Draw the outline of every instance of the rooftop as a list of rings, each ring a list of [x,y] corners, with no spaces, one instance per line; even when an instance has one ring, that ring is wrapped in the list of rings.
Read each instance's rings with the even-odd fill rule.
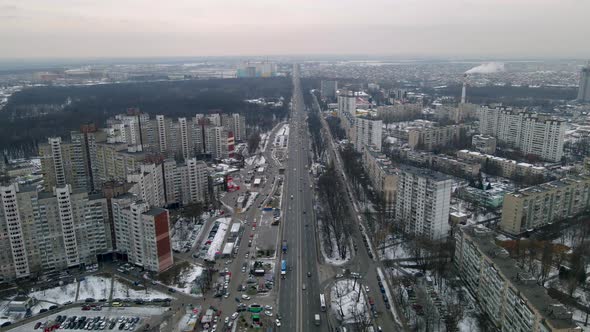
[[[519,292],[521,297],[531,306],[544,316],[544,318],[550,322],[553,327],[560,328],[575,328],[577,325],[570,319],[562,318],[558,318],[551,316],[555,306],[562,305],[547,294],[545,288],[537,284],[535,280],[531,281],[528,277],[531,274],[516,266],[516,262],[505,254],[505,250],[495,244],[495,233],[486,228],[476,227],[465,227],[461,230],[467,234],[480,251],[491,260],[494,265],[515,290]],[[504,254],[500,253],[504,250]]]
[[[442,181],[451,180],[451,177],[445,174],[425,168],[420,168],[407,165],[401,165],[400,170],[404,173],[410,173],[418,176],[427,178],[434,181]]]
[[[147,211],[143,213],[144,215],[157,216],[167,211],[166,209],[154,207]]]

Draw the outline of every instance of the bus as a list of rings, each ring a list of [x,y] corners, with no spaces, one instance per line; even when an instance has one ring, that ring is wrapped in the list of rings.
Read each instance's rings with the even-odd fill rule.
[[[322,311],[326,311],[326,308],[325,297],[323,293],[321,293],[320,296],[320,303],[321,309]]]
[[[282,260],[281,265],[281,275],[286,275],[287,265],[286,260]]]

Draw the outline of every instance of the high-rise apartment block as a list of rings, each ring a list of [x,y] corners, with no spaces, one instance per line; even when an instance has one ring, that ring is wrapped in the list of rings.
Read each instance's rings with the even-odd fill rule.
[[[369,117],[357,117],[354,119],[355,123],[355,132],[354,136],[355,140],[354,142],[356,150],[360,152],[364,151],[366,146],[372,146],[376,149],[380,151],[382,148],[382,130],[383,124],[381,120],[377,120]]]
[[[577,99],[578,100],[582,102],[590,102],[590,62],[587,66],[583,67],[580,74],[580,78],[578,94]]]
[[[159,208],[154,208],[134,195],[130,194],[125,194],[112,199],[113,224],[115,229],[117,248],[118,253],[126,255],[128,261],[147,270],[155,272],[161,272],[167,269],[173,265],[173,260],[170,233],[169,214],[167,210]]]
[[[502,219],[500,225],[503,230],[514,235],[546,225],[559,220],[574,216],[587,210],[590,206],[590,176],[587,175],[571,176],[571,177],[542,184],[524,189],[511,193],[505,195],[503,204]]]
[[[331,99],[335,99],[337,95],[338,87],[338,82],[333,80],[322,80],[321,83],[321,88],[320,90],[322,98]]]
[[[544,287],[537,284],[537,279],[517,266],[516,261],[510,258],[508,252],[495,244],[495,235],[486,228],[465,227],[455,232],[455,250],[454,263],[468,290],[475,299],[489,319],[499,331],[508,331],[579,332],[583,331],[572,321],[572,313],[564,306],[548,295]]]
[[[405,233],[415,236],[424,237],[428,239],[436,240],[447,238],[450,228],[448,221],[449,217],[450,201],[452,185],[451,178],[441,173],[426,169],[407,166],[401,166],[398,178],[395,205],[395,218],[402,226]]]
[[[184,164],[178,164],[172,159],[162,160],[151,163],[145,163],[140,165],[140,170],[136,173],[129,175],[127,181],[134,184],[129,191],[137,196],[151,206],[158,207],[162,207],[174,204],[186,204],[198,202],[207,202],[208,198],[208,170],[205,162],[192,158],[185,160]]]
[[[486,106],[479,109],[479,130],[481,134],[495,136],[497,140],[515,148],[519,148],[523,153],[537,156],[545,160],[557,162],[560,161],[563,155],[563,145],[566,125],[562,121],[554,119],[548,116],[527,112],[523,110],[515,110],[505,107],[490,108]]]
[[[383,124],[381,120],[375,119],[369,111],[357,112],[356,105],[356,98],[353,92],[349,91],[343,91],[338,97],[338,115],[341,121],[341,125],[346,132],[350,142],[354,144],[356,150],[360,152],[364,151],[366,146],[369,145],[381,151],[382,145],[382,128]]]
[[[0,274],[6,281],[37,275],[44,271],[57,271],[85,264],[97,263],[97,256],[112,252],[107,202],[101,195],[91,195],[81,190],[73,190],[71,186],[55,187],[52,192],[39,192],[33,187],[22,187],[17,184],[12,184],[0,187],[0,263]]]

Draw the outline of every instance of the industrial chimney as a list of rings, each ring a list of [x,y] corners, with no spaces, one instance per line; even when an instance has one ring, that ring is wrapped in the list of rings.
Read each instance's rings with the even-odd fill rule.
[[[466,100],[466,90],[467,78],[467,74],[464,74],[463,81],[461,97],[461,104],[465,104]]]

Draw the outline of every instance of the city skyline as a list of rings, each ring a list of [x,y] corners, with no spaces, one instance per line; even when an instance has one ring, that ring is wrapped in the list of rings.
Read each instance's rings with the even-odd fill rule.
[[[590,26],[585,24],[584,13],[590,11],[590,4],[579,0],[555,1],[540,1],[524,0],[517,2],[501,0],[470,1],[456,0],[441,2],[427,0],[387,2],[380,0],[372,0],[361,5],[357,2],[328,0],[319,2],[287,0],[279,4],[258,0],[243,3],[235,1],[211,2],[174,1],[163,4],[157,1],[94,2],[77,0],[61,0],[59,5],[33,0],[18,1],[4,0],[0,2],[0,27],[4,32],[0,38],[3,49],[0,59],[33,58],[202,56],[225,56],[331,54],[401,55],[414,56],[567,57],[587,58],[590,53],[590,45],[576,42],[590,32]]]

